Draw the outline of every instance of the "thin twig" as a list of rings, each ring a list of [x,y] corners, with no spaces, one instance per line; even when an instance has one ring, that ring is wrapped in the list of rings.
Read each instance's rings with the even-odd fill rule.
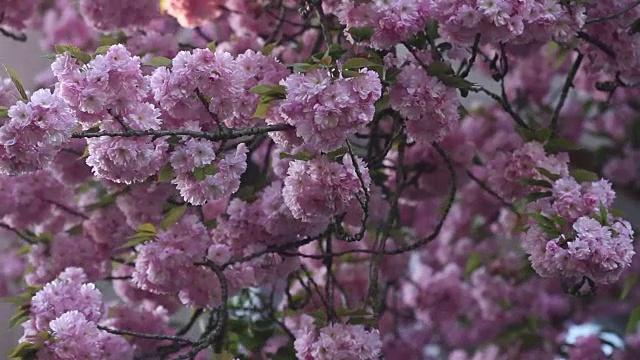
[[[30,244],[36,244],[36,242],[32,239],[28,237],[23,234],[18,230],[7,224],[2,222],[0,222],[0,228],[3,228],[10,231],[14,233],[20,238]]]
[[[591,19],[587,19],[585,22],[585,25],[589,25],[609,20],[616,18],[626,13],[627,12],[632,10],[639,5],[640,5],[640,0],[639,0],[622,10],[612,14],[604,16]]]
[[[135,337],[148,339],[159,340],[166,340],[174,342],[182,343],[195,344],[193,341],[186,339],[174,336],[155,334],[142,333],[138,332],[125,330],[115,329],[99,325],[98,324],[98,329],[102,330],[115,335],[127,335]]]
[[[616,55],[614,51],[607,45],[600,40],[582,31],[577,32],[577,37],[597,47],[610,57],[613,59],[616,59]]]
[[[551,121],[550,126],[551,133],[550,135],[550,139],[556,138],[558,131],[558,121],[561,109],[563,107],[567,97],[570,90],[573,86],[573,81],[584,57],[584,55],[579,52],[577,57],[565,81],[559,101],[555,108]]]
[[[514,205],[508,202],[498,194],[485,183],[474,175],[470,170],[466,171],[467,176],[477,184],[479,185],[481,189],[488,193],[500,201],[504,206],[508,207],[511,211],[516,212],[518,212],[517,211]]]

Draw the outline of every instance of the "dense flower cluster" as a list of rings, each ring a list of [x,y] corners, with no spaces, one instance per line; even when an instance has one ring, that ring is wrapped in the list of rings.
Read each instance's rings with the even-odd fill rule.
[[[372,120],[375,108],[374,103],[381,95],[381,85],[378,75],[372,71],[365,71],[359,76],[343,79],[334,79],[327,71],[319,69],[303,74],[293,74],[281,82],[287,93],[287,98],[277,105],[274,116],[266,119],[268,123],[273,124],[284,122],[295,127],[295,134],[297,138],[294,144],[278,136],[273,137],[276,142],[284,147],[299,145],[310,151],[331,151],[340,147],[348,137],[361,130]]]
[[[284,200],[294,217],[306,222],[317,222],[323,219],[329,219],[346,211],[351,202],[355,200],[357,196],[363,197],[365,193],[369,191],[370,180],[366,165],[357,157],[355,165],[349,156],[345,155],[343,159],[344,164],[335,163],[323,158],[307,161],[293,160],[289,166],[282,191]]]
[[[615,196],[610,183],[605,180],[581,185],[572,177],[566,177],[557,180],[553,183],[551,200],[543,200],[535,205],[542,207],[538,226],[534,225],[527,231],[523,239],[523,247],[530,256],[533,268],[542,276],[561,276],[569,278],[586,276],[598,283],[611,283],[616,281],[624,270],[630,266],[632,258],[635,253],[633,249],[633,231],[629,222],[614,218],[609,212]]]
[[[347,26],[347,30],[351,28],[370,27],[374,30],[370,41],[373,48],[386,49],[406,40],[419,31],[423,30],[430,15],[430,1],[424,0],[406,0],[385,2],[381,1],[363,2],[350,0],[331,1],[329,6],[323,2],[323,7],[336,14],[341,23]]]
[[[299,359],[322,360],[335,359],[358,359],[369,360],[377,358],[380,354],[381,344],[379,334],[376,330],[370,331],[365,330],[364,326],[360,325],[331,324],[318,330],[312,328],[307,330],[295,340],[295,344],[296,354]]]
[[[193,171],[194,168],[201,169],[210,165],[215,157],[215,152],[204,142],[200,142],[194,152],[189,151],[188,144],[179,152],[174,152],[171,158],[173,167],[179,169],[179,173],[173,181],[183,198],[188,202],[195,205],[201,205],[209,201],[225,198],[237,191],[240,185],[240,177],[247,169],[247,147],[243,144],[238,145],[235,152],[227,155],[215,164],[217,168],[216,173],[212,175],[203,173],[202,178],[198,178]],[[192,159],[194,167],[189,167]],[[184,169],[188,169],[185,173]]]
[[[71,109],[61,98],[53,94],[48,90],[42,89],[32,94],[29,103],[20,101],[11,107],[8,113],[10,120],[0,127],[0,172],[7,174],[18,174],[40,170],[50,164],[54,157],[61,148],[70,138],[73,131],[77,126],[77,122]]]
[[[520,148],[510,153],[506,152],[498,152],[492,160],[487,164],[488,170],[488,182],[493,190],[494,188],[501,196],[510,201],[525,196],[529,190],[518,180],[527,178],[534,179],[542,179],[543,177],[537,168],[541,168],[550,172],[564,177],[569,175],[567,163],[569,161],[567,153],[563,153],[556,155],[547,155],[542,145],[538,142],[533,141],[526,143]]]
[[[442,138],[454,129],[458,120],[458,101],[454,90],[446,86],[436,78],[428,76],[420,66],[411,64],[403,67],[397,78],[397,82],[390,90],[389,102],[392,108],[400,113],[406,120],[407,135],[413,140],[420,142],[429,143],[442,140]]]
[[[475,0],[471,1],[443,0],[437,0],[430,3],[429,14],[439,21],[441,33],[450,41],[456,42],[471,43],[477,34],[481,34],[482,42],[505,42],[509,41],[519,44],[539,44],[547,42],[552,37],[562,40],[568,40],[570,34],[584,25],[585,17],[585,9],[579,5],[575,6],[563,6],[562,1],[550,0],[531,0],[516,2],[512,2],[504,0]]]
[[[99,30],[104,31],[109,31],[136,26],[143,27],[155,18],[160,16],[159,1],[150,0],[127,2],[116,2],[105,0],[93,1],[95,0],[81,0],[79,4],[80,12],[90,25]]]
[[[261,54],[250,51],[234,59],[228,52],[213,52],[208,49],[197,49],[192,52],[181,51],[174,59],[171,69],[160,67],[151,75],[150,82],[154,99],[173,117],[186,120],[201,119],[198,125],[204,129],[211,129],[218,121],[231,128],[243,124],[252,118],[252,113],[259,99],[256,95],[248,92],[250,88],[259,84],[274,84],[287,75],[286,68],[274,59]],[[209,103],[203,107],[203,97],[208,98]],[[199,96],[192,96],[197,92]]]
[[[2,0],[0,3],[0,27],[18,30],[24,30],[26,27],[28,22],[35,13],[38,2],[37,0]]]
[[[68,268],[60,274],[59,279],[45,285],[43,289],[36,293],[31,301],[30,318],[23,326],[26,330],[20,342],[35,342],[41,336],[41,331],[47,334],[42,348],[38,350],[37,359],[133,359],[132,349],[128,342],[121,336],[111,334],[98,328],[98,324],[104,315],[104,307],[101,293],[93,284],[85,283],[86,277],[81,268]]]

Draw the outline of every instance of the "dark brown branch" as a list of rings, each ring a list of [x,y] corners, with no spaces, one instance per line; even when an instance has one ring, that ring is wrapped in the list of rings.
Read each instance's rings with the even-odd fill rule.
[[[640,5],[640,1],[636,1],[636,2],[630,5],[626,8],[615,13],[608,15],[591,19],[587,19],[585,22],[585,25],[589,25],[609,20],[619,17],[632,10],[639,5]]]
[[[558,132],[558,121],[561,109],[563,107],[567,97],[570,90],[573,86],[573,81],[584,57],[583,53],[578,53],[578,56],[575,61],[565,81],[559,101],[555,108],[551,121],[550,126],[551,133],[549,138],[552,139],[556,137]]]
[[[109,137],[138,137],[151,136],[155,137],[176,136],[188,136],[194,138],[201,138],[213,141],[227,140],[239,138],[245,136],[251,136],[265,134],[271,132],[292,130],[293,126],[286,124],[278,124],[259,127],[232,129],[228,131],[208,132],[204,132],[188,130],[134,130],[119,132],[106,131],[94,132],[83,132],[71,134],[73,138],[86,138]]]

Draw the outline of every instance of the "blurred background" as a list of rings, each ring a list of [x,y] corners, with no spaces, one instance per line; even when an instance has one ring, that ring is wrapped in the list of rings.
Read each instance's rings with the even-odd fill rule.
[[[19,76],[26,89],[32,89],[34,85],[34,75],[51,65],[51,61],[43,57],[39,46],[37,40],[34,36],[28,36],[27,42],[20,42],[1,36],[0,37],[0,64],[4,65],[14,70]],[[0,302],[0,358],[5,358],[5,356],[16,344],[22,333],[21,328],[12,329],[8,329],[9,321],[13,315],[14,311],[11,304]],[[7,77],[3,69],[0,71],[1,77]]]

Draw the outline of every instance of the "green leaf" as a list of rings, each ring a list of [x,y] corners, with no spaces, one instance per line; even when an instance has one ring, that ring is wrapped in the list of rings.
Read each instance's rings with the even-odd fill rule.
[[[535,219],[541,224],[554,228],[556,227],[555,222],[551,219],[539,213],[531,212],[525,214]]]
[[[78,235],[83,233],[83,228],[82,224],[79,224],[68,229],[66,232],[71,235]]]
[[[374,317],[351,317],[347,322],[348,324],[357,325],[362,325],[366,326],[377,327],[379,323],[378,319]]]
[[[316,69],[320,68],[320,66],[316,64],[304,63],[295,63],[291,65],[288,65],[292,67],[293,72],[297,72],[302,73],[310,71]]]
[[[90,154],[88,146],[86,146],[84,150],[82,155],[76,160],[80,160],[88,158]]]
[[[49,242],[50,244],[53,239],[53,233],[50,231],[46,231],[37,235],[34,240],[37,242],[42,243],[48,244]]]
[[[251,92],[264,96],[267,96],[275,98],[286,99],[286,90],[285,86],[281,85],[257,85],[248,90]]]
[[[551,140],[544,145],[545,150],[550,153],[554,153],[570,151],[578,149],[578,148],[574,143],[569,140],[560,138],[556,138]]]
[[[449,63],[440,61],[436,61],[431,63],[427,66],[427,71],[428,75],[438,77],[438,76],[447,75],[453,75],[456,73],[455,72]]]
[[[401,70],[395,67],[391,67],[393,68],[386,69],[384,78],[385,82],[389,83],[390,84],[394,84],[396,81],[397,76],[401,73]]]
[[[482,258],[480,254],[476,252],[471,252],[467,260],[464,271],[464,275],[465,277],[469,277],[473,272],[475,270],[481,266],[482,264]]]
[[[92,204],[87,207],[88,210],[91,211],[107,207],[111,205],[115,204],[116,199],[116,195],[112,194],[107,194],[103,196],[96,202],[97,203]]]
[[[616,208],[610,208],[609,210],[610,214],[614,216],[615,217],[624,217],[625,215],[624,211],[621,210]]]
[[[567,219],[566,219],[555,214],[550,214],[551,219],[562,228],[564,228],[567,224]]]
[[[342,67],[344,69],[350,69],[367,68],[378,67],[382,65],[373,62],[368,59],[364,58],[351,58],[344,63]]]
[[[439,29],[439,25],[437,21],[433,19],[431,19],[427,22],[426,27],[426,35],[430,38],[434,40],[438,38],[439,38],[439,34],[438,29]]]
[[[89,63],[92,58],[90,55],[83,51],[75,45],[67,44],[59,44],[55,46],[56,53],[61,54],[68,53],[74,58],[80,61],[85,64]]]
[[[364,74],[353,70],[343,70],[341,74],[342,74],[343,78],[352,78],[356,77],[361,76]]]
[[[204,168],[200,167],[198,167],[194,169],[193,174],[197,182],[198,180],[199,182],[204,180],[206,176],[204,172]]]
[[[597,90],[605,92],[611,92],[615,91],[618,86],[618,84],[614,82],[610,81],[605,81],[603,82],[596,82],[595,87]]]
[[[22,84],[19,80],[17,74],[12,69],[5,66],[5,70],[9,76],[14,85],[18,91],[22,99],[26,102],[29,100],[25,90]]]
[[[326,155],[329,159],[334,160],[339,157],[344,155],[348,153],[348,148],[346,147],[342,147],[338,149],[337,149],[326,154]]]
[[[242,200],[250,203],[256,200],[257,198],[256,190],[254,186],[247,185],[249,186],[244,186],[242,187],[236,192],[235,196],[240,199]]]
[[[368,316],[373,315],[366,308],[362,307],[354,309],[344,308],[346,307],[341,307],[337,309],[336,310],[336,314],[340,317],[362,316]]]
[[[8,356],[10,359],[21,360],[33,360],[37,359],[37,353],[41,345],[36,344],[29,342],[22,342],[15,347]]]
[[[517,181],[524,185],[532,186],[536,186],[548,188],[552,188],[552,184],[547,181],[531,178],[521,178]]]
[[[375,102],[375,111],[376,113],[388,107],[389,103],[389,98],[388,94],[385,94],[379,99]]]
[[[9,329],[13,328],[18,325],[19,325],[29,320],[30,311],[27,309],[19,309],[17,313],[12,316],[9,322]]]
[[[263,47],[261,53],[266,56],[272,55],[271,54],[274,49],[278,44],[278,42],[274,42],[267,44]]]
[[[455,72],[451,66],[448,62],[437,61],[433,62],[427,66],[427,73],[431,76],[437,77],[441,81],[446,85],[460,89],[470,89],[473,85],[473,83],[455,75]]]
[[[626,334],[629,335],[633,333],[637,330],[637,326],[640,321],[640,307],[636,307],[632,312],[630,315],[627,325],[626,330]]]
[[[156,56],[149,60],[148,65],[150,65],[156,67],[163,67],[161,66],[167,67],[171,67],[172,65],[172,60],[168,58],[160,56]]]
[[[608,216],[607,210],[602,202],[600,202],[599,207],[599,219],[598,219],[601,225],[603,225],[603,226],[607,224]]]
[[[297,154],[292,154],[284,152],[280,152],[279,157],[280,159],[284,159],[288,158],[297,160],[306,161],[313,159],[314,155],[310,153],[305,151],[303,151]]]
[[[631,35],[635,34],[639,32],[640,32],[640,18],[638,19],[637,19],[631,24],[629,29],[628,32]]]
[[[101,35],[100,40],[100,45],[109,47],[113,45],[126,43],[127,39],[127,35],[123,32],[125,31],[119,31],[116,33],[111,35],[105,34]]]
[[[548,128],[543,128],[535,130],[531,129],[527,129],[522,127],[517,127],[516,129],[519,134],[523,140],[527,142],[534,141],[538,142],[543,143],[549,139],[552,131]]]
[[[26,244],[24,245],[16,251],[16,254],[19,255],[25,255],[31,251],[32,245],[30,244]]]
[[[295,359],[296,357],[296,352],[293,346],[288,345],[278,349],[278,350],[275,354],[271,356],[270,360],[286,360]]]
[[[217,220],[218,219],[208,219],[210,220],[205,220],[203,223],[206,228],[208,229],[212,229],[216,228],[218,223]]]
[[[121,249],[134,247],[147,241],[153,240],[157,234],[156,229],[154,225],[149,223],[145,223],[138,226],[136,230],[136,234],[128,238],[130,240],[117,248]]]
[[[0,106],[0,118],[8,118],[8,107]]]
[[[339,44],[335,43],[332,43],[327,50],[324,57],[329,57],[332,59],[338,59],[348,51]]]
[[[356,42],[360,42],[368,40],[373,36],[374,32],[373,28],[369,27],[352,27],[348,29],[348,32]]]
[[[160,224],[160,229],[166,230],[174,224],[179,221],[182,216],[183,216],[187,209],[187,204],[186,204],[172,208],[166,215]]]
[[[556,223],[552,219],[545,216],[539,213],[529,212],[527,215],[537,220],[537,224],[548,236],[553,237],[557,237],[561,235],[560,231],[557,228]]]
[[[557,174],[552,173],[546,169],[541,167],[535,167],[538,172],[542,175],[546,177],[552,181],[555,181],[561,178],[561,176]]]
[[[216,48],[216,42],[215,40],[210,42],[209,42],[206,47],[208,49],[212,52],[215,52]]]
[[[272,105],[268,102],[264,102],[260,101],[256,108],[255,112],[252,114],[252,118],[253,117],[264,119],[267,117],[268,111]]]
[[[570,175],[575,178],[576,182],[590,182],[599,180],[599,176],[596,174],[590,171],[582,169],[575,169],[570,171]]]
[[[172,180],[174,176],[174,172],[172,167],[171,164],[167,164],[159,170],[157,177],[157,181],[160,182],[168,182]]]
[[[528,195],[526,199],[526,202],[529,203],[548,197],[552,196],[552,193],[549,191],[545,191],[547,192],[533,192]]]
[[[634,284],[638,281],[640,275],[636,274],[632,274],[630,275],[629,275],[624,284],[622,291],[620,295],[619,300],[624,301],[627,297]]]
[[[138,234],[128,238],[131,239],[124,244],[118,247],[118,249],[121,249],[132,248],[145,242],[153,240],[155,237],[155,235],[147,234]]]
[[[143,223],[136,228],[136,232],[138,233],[142,233],[147,234],[156,235],[157,231],[154,225],[149,223]]]
[[[208,164],[210,165],[206,165],[203,167],[199,167],[195,168],[193,173],[196,180],[199,181],[203,181],[207,175],[213,175],[216,173],[216,169],[215,164]]]

